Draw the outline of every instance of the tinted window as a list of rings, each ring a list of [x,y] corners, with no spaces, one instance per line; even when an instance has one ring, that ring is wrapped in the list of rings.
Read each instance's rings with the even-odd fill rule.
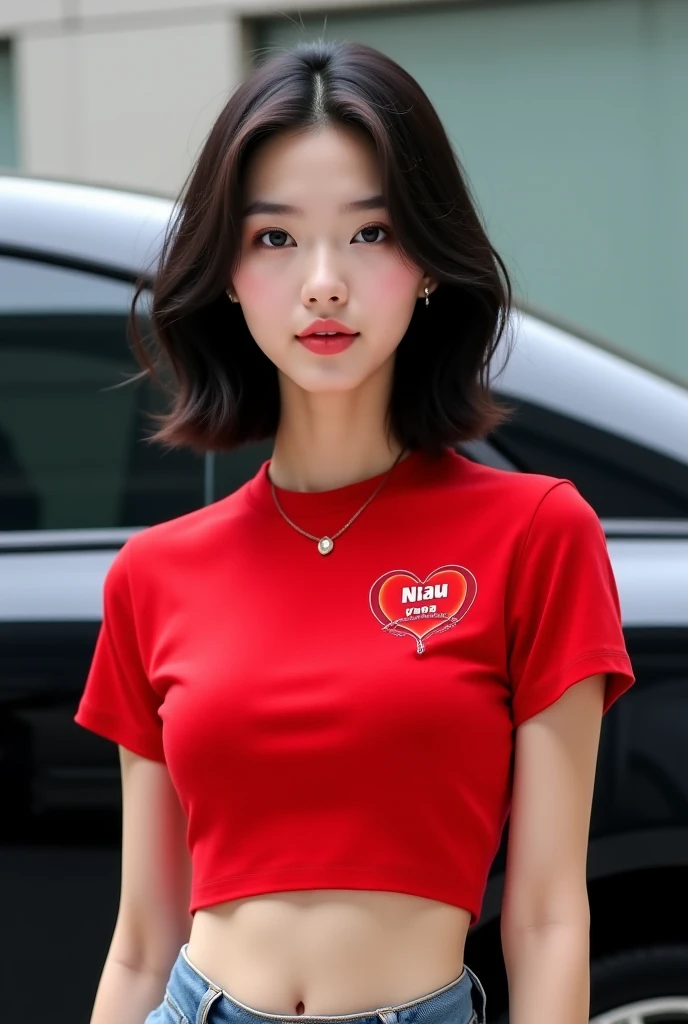
[[[507,400],[517,409],[512,420],[495,431],[494,443],[523,470],[570,479],[602,518],[688,518],[688,465],[583,422],[507,396]]]
[[[273,443],[272,439],[261,442],[250,444],[229,453],[216,453],[209,456],[212,485],[210,491],[214,499],[220,499],[231,493],[256,474],[263,462],[271,458]]]
[[[162,447],[142,443],[142,436],[152,433],[153,425],[146,413],[161,409],[160,391],[145,381],[109,391],[137,368],[126,341],[125,327],[132,290],[130,285],[92,274],[35,262],[0,257],[0,530],[95,528],[145,526],[182,514],[203,504],[203,457],[183,450],[166,453]]]
[[[516,470],[514,463],[502,452],[496,449],[493,443],[485,439],[475,439],[457,445],[458,452],[475,462],[489,467],[512,472]]]

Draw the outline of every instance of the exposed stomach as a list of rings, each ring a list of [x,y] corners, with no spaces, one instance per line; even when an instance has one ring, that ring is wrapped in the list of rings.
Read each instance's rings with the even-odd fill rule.
[[[402,893],[365,890],[320,889],[265,894],[231,901],[195,911],[187,953],[190,962],[233,997],[252,1008],[275,1014],[333,1015],[362,1012],[409,1001],[445,985],[459,977],[463,969],[464,948],[471,913],[442,902]]]

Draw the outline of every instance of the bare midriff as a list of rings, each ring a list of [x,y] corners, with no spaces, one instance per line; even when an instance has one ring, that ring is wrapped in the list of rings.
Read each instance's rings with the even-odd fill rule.
[[[331,1015],[363,1012],[410,1001],[447,984],[460,976],[470,916],[469,911],[444,903],[403,893],[362,890],[323,889],[265,894],[239,899],[195,911],[187,953],[192,964],[235,999],[261,1012],[289,1015]]]

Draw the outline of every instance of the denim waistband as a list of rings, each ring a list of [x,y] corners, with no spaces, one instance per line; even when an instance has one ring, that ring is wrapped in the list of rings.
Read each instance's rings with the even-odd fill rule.
[[[350,1021],[359,1024],[485,1024],[486,998],[483,987],[476,975],[466,965],[459,977],[438,989],[397,1005],[380,1007],[355,1013],[335,1015],[290,1015],[267,1013],[244,1004],[214,982],[189,960],[187,950],[189,944],[184,944],[173,966],[161,1006],[150,1014],[144,1024],[161,1024],[170,1020],[178,1024],[294,1024],[343,1024]]]

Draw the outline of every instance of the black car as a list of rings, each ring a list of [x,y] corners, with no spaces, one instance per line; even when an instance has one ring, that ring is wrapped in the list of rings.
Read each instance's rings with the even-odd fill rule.
[[[173,204],[167,199],[72,184],[0,175],[0,783],[2,790],[3,965],[13,981],[3,989],[3,1016],[29,1024],[43,1024],[44,996],[34,1000],[34,989],[50,993],[51,1022],[87,1021],[114,925],[119,889],[120,789],[117,747],[72,722],[99,629],[103,575],[129,534],[218,499],[245,481],[269,455],[269,443],[221,456],[162,450],[143,442],[162,399],[148,382],[119,387],[135,369],[124,327],[136,276],[153,265]],[[515,407],[514,417],[487,440],[463,448],[468,457],[517,472],[538,472],[571,479],[596,510],[605,529],[621,598],[625,636],[639,682],[604,720],[592,819],[588,871],[591,910],[592,1012],[596,1024],[688,1021],[688,937],[685,906],[688,881],[688,389],[573,331],[523,309],[514,315],[514,353],[493,386]],[[506,838],[493,865],[481,919],[470,933],[465,958],[487,986],[491,1021],[504,1014],[508,997],[498,930]]]

